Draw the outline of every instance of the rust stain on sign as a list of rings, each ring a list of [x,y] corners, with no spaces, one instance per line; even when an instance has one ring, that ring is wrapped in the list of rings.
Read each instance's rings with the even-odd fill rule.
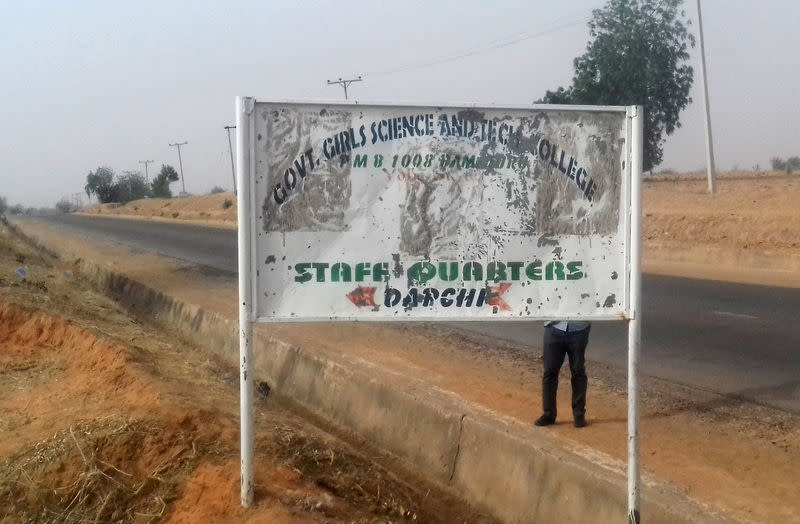
[[[359,286],[346,296],[352,303],[358,307],[372,307],[376,306],[374,294],[375,296],[376,287],[365,287]]]
[[[503,311],[511,311],[512,307],[505,302],[501,296],[503,294],[511,287],[511,283],[503,283],[497,286],[490,287],[489,298],[487,302],[488,305],[497,307]]]

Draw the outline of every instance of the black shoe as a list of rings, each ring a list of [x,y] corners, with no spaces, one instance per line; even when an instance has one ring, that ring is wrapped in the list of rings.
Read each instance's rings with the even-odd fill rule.
[[[535,426],[546,426],[551,425],[555,423],[555,417],[550,416],[545,414],[544,414],[538,418],[534,423]]]
[[[579,415],[574,417],[574,426],[577,428],[581,428],[586,426],[587,424],[586,420],[584,415]]]

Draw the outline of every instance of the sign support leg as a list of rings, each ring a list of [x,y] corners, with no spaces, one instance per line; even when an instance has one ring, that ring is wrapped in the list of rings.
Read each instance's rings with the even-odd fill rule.
[[[245,507],[252,506],[254,497],[254,482],[253,459],[254,454],[253,419],[253,406],[254,386],[252,338],[252,323],[254,319],[251,280],[251,221],[250,210],[251,204],[250,163],[251,139],[251,115],[254,105],[253,98],[236,97],[236,112],[237,128],[236,132],[238,189],[237,193],[239,305],[240,382],[240,420],[241,426],[240,439],[241,461],[241,504]]]
[[[640,319],[631,319],[628,325],[628,341],[629,347],[628,368],[628,498],[629,524],[639,524],[640,520],[640,466],[639,461],[640,451],[639,428],[639,386],[638,365],[640,333]]]
[[[635,106],[629,110],[632,127],[631,138],[632,144],[630,161],[631,165],[630,240],[630,302],[631,313],[628,323],[628,510],[629,524],[640,524],[641,477],[640,462],[639,408],[640,398],[639,369],[639,359],[641,340],[641,187],[643,157],[643,107]]]
[[[242,327],[240,322],[240,402],[241,436],[240,444],[241,448],[241,502],[243,507],[249,507],[253,505],[254,495],[254,476],[253,463],[254,449],[253,396],[254,392],[253,377],[251,370],[252,350],[252,325],[248,322],[246,327]]]

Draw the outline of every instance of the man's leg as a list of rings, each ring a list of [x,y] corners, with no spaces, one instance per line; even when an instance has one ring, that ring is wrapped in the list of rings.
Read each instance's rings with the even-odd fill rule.
[[[569,339],[567,345],[567,351],[571,373],[572,397],[572,403],[573,417],[577,420],[582,419],[585,415],[585,411],[587,387],[588,381],[585,369],[585,351],[588,344],[589,334],[591,327],[577,332],[570,333]]]
[[[566,350],[565,339],[567,334],[551,326],[545,328],[543,344],[543,371],[542,388],[543,410],[544,416],[549,417],[554,421],[557,414],[557,395],[559,372],[564,360]]]

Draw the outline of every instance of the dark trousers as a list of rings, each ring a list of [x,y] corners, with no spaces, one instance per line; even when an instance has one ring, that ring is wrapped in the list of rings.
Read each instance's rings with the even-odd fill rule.
[[[542,382],[543,398],[543,414],[556,418],[557,412],[556,402],[559,373],[565,357],[568,355],[571,374],[573,416],[580,416],[585,415],[586,396],[588,379],[585,370],[585,350],[587,346],[591,327],[579,331],[567,332],[548,326],[544,332],[543,355],[543,378]]]

